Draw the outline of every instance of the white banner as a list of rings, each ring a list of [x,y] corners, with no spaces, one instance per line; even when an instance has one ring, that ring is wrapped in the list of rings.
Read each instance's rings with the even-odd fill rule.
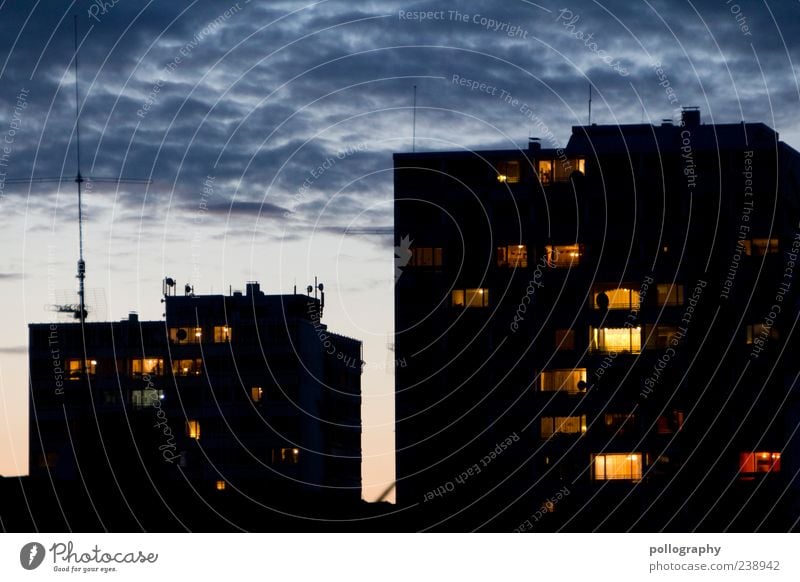
[[[0,537],[0,579],[12,581],[35,580],[186,580],[231,582],[256,579],[343,582],[361,581],[458,580],[610,580],[614,581],[747,579],[752,580],[800,580],[795,537],[783,534],[549,534],[480,534],[224,534],[6,534]]]

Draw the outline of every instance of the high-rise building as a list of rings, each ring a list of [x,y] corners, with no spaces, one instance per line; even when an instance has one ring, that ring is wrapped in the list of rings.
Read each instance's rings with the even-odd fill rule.
[[[396,356],[403,363],[396,375],[397,499],[417,528],[525,531],[789,529],[800,514],[798,423],[796,320],[800,315],[800,155],[763,123],[702,124],[697,109],[686,108],[680,124],[575,126],[565,148],[545,148],[534,138],[524,150],[395,153],[395,243],[408,260],[399,273],[395,293]]]
[[[23,481],[34,501],[30,519],[44,520],[49,529],[127,530],[178,529],[309,529],[303,519],[350,514],[361,504],[361,342],[330,332],[321,321],[324,302],[312,295],[264,295],[258,283],[248,283],[245,291],[226,295],[195,295],[188,285],[184,295],[176,295],[174,281],[167,279],[164,286],[165,321],[140,321],[136,315],[114,322],[31,324],[30,329],[30,388],[31,476]]]

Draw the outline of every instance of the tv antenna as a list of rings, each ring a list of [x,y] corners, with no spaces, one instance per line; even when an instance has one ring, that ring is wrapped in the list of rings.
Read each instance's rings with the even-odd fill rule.
[[[78,205],[79,256],[77,264],[78,294],[78,304],[64,303],[60,305],[49,306],[49,309],[62,313],[71,312],[75,319],[79,319],[83,327],[87,314],[85,282],[86,274],[86,264],[84,258],[82,195],[82,185],[84,181],[120,184],[124,183],[149,185],[152,181],[148,179],[131,179],[96,177],[83,177],[81,170],[80,139],[80,112],[78,62],[79,47],[78,42],[78,16],[74,14],[74,50],[73,59],[75,78],[75,124],[76,146],[76,175],[74,180],[77,185]],[[63,182],[67,179],[63,176],[51,177],[7,180],[6,184],[25,183]]]

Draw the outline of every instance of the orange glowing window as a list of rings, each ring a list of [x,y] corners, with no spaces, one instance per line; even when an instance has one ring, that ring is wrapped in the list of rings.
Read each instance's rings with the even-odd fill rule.
[[[781,460],[781,452],[761,451],[759,452],[742,452],[739,456],[739,472],[743,474],[768,473],[780,472]]]
[[[497,249],[497,265],[500,267],[523,268],[528,267],[527,245],[518,244],[516,245],[510,245],[499,247]]]
[[[637,481],[642,479],[642,453],[608,453],[592,455],[592,478],[595,480],[626,480]]]
[[[539,382],[539,390],[545,392],[556,392],[561,391],[568,394],[577,394],[585,391],[586,385],[586,368],[578,368],[574,369],[557,369],[545,370],[541,372]]]
[[[200,424],[198,420],[187,420],[186,424],[186,428],[187,436],[192,439],[199,440],[201,435]]]
[[[568,244],[566,245],[545,245],[545,251],[548,267],[553,268],[568,268],[579,265],[583,254],[583,245],[577,244]]]
[[[461,289],[453,290],[451,295],[452,307],[473,308],[487,307],[489,299],[489,290],[485,288],[478,288],[476,289]]]

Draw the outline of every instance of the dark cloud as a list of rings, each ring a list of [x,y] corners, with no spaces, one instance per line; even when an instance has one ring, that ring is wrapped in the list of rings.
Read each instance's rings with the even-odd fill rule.
[[[0,354],[13,355],[27,355],[28,351],[28,347],[25,345],[19,345],[15,346],[0,346]]]
[[[190,215],[200,203],[205,177],[216,179],[207,221],[254,219],[261,213],[288,224],[346,226],[368,209],[370,223],[391,223],[391,152],[410,150],[412,85],[417,85],[417,146],[426,150],[522,146],[545,125],[559,143],[566,143],[572,125],[586,122],[588,84],[594,85],[593,121],[629,123],[671,117],[675,112],[652,68],[660,62],[681,105],[700,105],[704,119],[720,122],[765,121],[791,139],[799,139],[797,70],[800,24],[788,3],[758,4],[739,1],[740,15],[723,2],[620,1],[559,3],[514,1],[404,2],[375,1],[356,6],[337,0],[303,6],[293,2],[216,3],[186,0],[140,4],[120,1],[95,20],[88,17],[89,1],[77,2],[77,9],[6,2],[0,9],[0,119],[9,120],[21,89],[28,93],[10,158],[9,173],[19,177],[75,175],[73,77],[71,69],[72,13],[78,13],[81,36],[82,155],[85,174],[153,178],[150,187],[123,186],[120,193],[102,191],[115,200],[117,220],[135,221],[143,213],[161,217],[166,209]],[[48,212],[58,220],[72,217],[70,206],[53,215],[52,190],[39,190],[41,197],[27,200],[29,213]],[[401,16],[400,12],[444,10],[442,19],[419,21]],[[454,77],[486,83],[495,95],[454,84]],[[27,188],[7,188],[4,203],[17,207]],[[507,94],[528,106],[529,114],[501,97]],[[601,57],[605,56],[630,73],[623,76]]]

